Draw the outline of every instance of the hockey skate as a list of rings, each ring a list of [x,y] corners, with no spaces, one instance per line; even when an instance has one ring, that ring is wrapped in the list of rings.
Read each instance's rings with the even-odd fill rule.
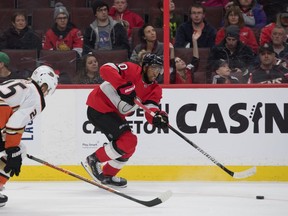
[[[121,177],[111,176],[104,176],[104,178],[101,182],[102,184],[110,186],[123,187],[127,187],[127,180]]]
[[[104,178],[103,173],[101,166],[101,163],[96,156],[94,152],[93,154],[89,155],[86,159],[86,160],[81,162],[81,164],[83,167],[88,173],[96,182],[101,183]]]
[[[8,197],[0,193],[0,207],[6,206],[5,205],[8,200]]]
[[[104,176],[103,173],[101,165],[101,163],[96,156],[95,153],[93,153],[86,158],[86,160],[81,162],[81,164],[83,167],[92,178],[97,182],[108,186],[125,187],[127,186],[127,180],[123,178],[114,176]]]

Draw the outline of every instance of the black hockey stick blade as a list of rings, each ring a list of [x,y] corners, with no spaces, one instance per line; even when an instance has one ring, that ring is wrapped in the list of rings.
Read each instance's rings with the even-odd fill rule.
[[[152,207],[160,204],[164,202],[169,199],[172,195],[172,192],[170,191],[169,190],[163,193],[158,197],[152,200],[146,201],[140,200],[125,194],[119,191],[101,184],[97,182],[90,180],[77,174],[65,169],[59,167],[49,163],[41,159],[35,157],[31,155],[27,154],[27,157],[30,159],[45,165],[49,167],[57,170],[66,174],[74,177],[78,179],[86,182],[105,190],[118,195],[127,199],[143,205],[148,207]]]
[[[224,171],[231,176],[236,179],[241,179],[249,177],[255,174],[256,172],[256,167],[253,167],[243,171],[239,172],[234,172],[230,170],[220,163],[214,158],[198,146],[190,140],[180,132],[172,126],[169,123],[167,127],[183,139],[201,153],[205,156],[211,161],[219,167]],[[134,100],[134,101],[136,105],[137,105],[150,115],[153,117],[154,115],[155,117],[155,113],[149,109],[144,105],[137,99]]]

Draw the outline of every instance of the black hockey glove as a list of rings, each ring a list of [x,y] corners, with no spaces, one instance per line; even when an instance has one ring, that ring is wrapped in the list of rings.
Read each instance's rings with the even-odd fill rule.
[[[166,112],[162,111],[157,111],[159,112],[156,112],[152,122],[155,127],[164,129],[168,127],[169,122],[168,115]]]
[[[20,171],[22,163],[22,152],[20,147],[11,147],[6,149],[7,159],[6,166],[4,167],[4,171],[7,173],[11,172],[10,173],[11,178],[14,174],[17,176],[19,176]]]
[[[136,98],[135,85],[133,83],[129,82],[127,82],[127,83],[123,85],[118,87],[117,90],[118,95],[120,96],[121,100],[127,103],[132,106],[136,103],[134,103],[135,96]]]

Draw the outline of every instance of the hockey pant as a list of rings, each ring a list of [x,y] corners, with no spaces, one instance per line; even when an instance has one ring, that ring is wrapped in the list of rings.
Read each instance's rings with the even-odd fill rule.
[[[97,158],[101,162],[107,162],[103,167],[103,175],[108,176],[115,176],[122,168],[135,151],[137,143],[137,138],[132,132],[126,120],[122,118],[116,113],[101,113],[97,111],[90,107],[88,107],[87,111],[87,115],[90,122],[98,129],[103,133],[104,133],[110,142],[97,149],[95,153]]]

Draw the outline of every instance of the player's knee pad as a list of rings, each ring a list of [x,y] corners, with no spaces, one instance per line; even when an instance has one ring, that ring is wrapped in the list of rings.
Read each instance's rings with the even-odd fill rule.
[[[137,143],[137,136],[132,133],[127,131],[128,132],[123,133],[116,142],[118,148],[125,152],[127,154],[128,154],[132,155],[135,151]]]

